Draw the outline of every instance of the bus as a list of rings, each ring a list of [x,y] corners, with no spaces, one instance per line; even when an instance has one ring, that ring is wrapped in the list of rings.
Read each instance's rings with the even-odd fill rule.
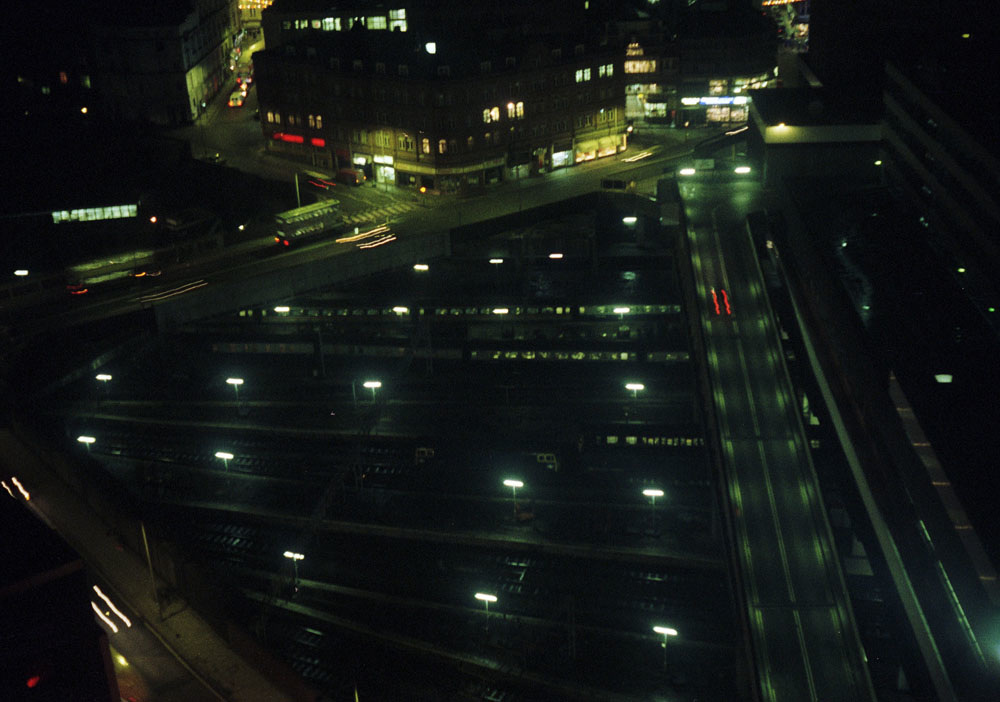
[[[276,214],[274,239],[276,243],[286,247],[294,240],[323,233],[342,226],[343,219],[339,206],[339,201],[332,199],[327,199],[321,201]]]

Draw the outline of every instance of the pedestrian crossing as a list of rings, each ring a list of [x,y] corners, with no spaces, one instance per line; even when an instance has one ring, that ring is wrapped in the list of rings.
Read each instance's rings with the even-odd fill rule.
[[[343,217],[344,223],[353,225],[364,223],[383,222],[388,221],[391,217],[400,215],[410,210],[415,206],[411,203],[396,203],[394,204],[349,215]]]

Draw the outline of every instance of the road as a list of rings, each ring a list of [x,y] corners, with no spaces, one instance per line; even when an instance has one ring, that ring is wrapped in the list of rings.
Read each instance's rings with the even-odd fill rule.
[[[215,702],[221,698],[199,682],[146,626],[144,621],[117,596],[107,582],[98,578],[91,592],[91,602],[102,611],[94,617],[108,636],[114,668],[122,699],[131,702]]]
[[[866,700],[874,696],[801,425],[791,385],[784,367],[782,351],[751,241],[745,231],[745,216],[759,202],[759,187],[752,183],[705,180],[682,185],[690,222],[688,234],[707,365],[734,536],[761,696],[767,700]]]

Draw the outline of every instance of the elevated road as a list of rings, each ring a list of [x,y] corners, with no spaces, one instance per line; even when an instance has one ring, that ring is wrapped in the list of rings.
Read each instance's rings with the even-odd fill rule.
[[[871,700],[875,697],[825,513],[774,321],[744,220],[757,194],[753,183],[699,183],[682,186],[689,223],[686,242],[690,252],[711,407],[719,443],[722,475],[749,638],[755,660],[758,698],[771,701],[836,700]]]

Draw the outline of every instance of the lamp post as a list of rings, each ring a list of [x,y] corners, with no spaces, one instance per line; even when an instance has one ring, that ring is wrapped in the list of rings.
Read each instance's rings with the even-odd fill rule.
[[[666,650],[668,637],[673,636],[677,636],[678,634],[677,630],[669,627],[659,626],[653,626],[653,632],[663,635],[663,641],[660,646],[664,649],[663,666],[665,671],[667,667],[667,655]]]
[[[514,509],[517,513],[516,494],[516,490],[523,487],[524,483],[522,481],[514,479],[507,479],[503,481],[504,485],[512,489],[512,498],[514,505]]]
[[[104,387],[105,394],[107,394],[107,385],[108,381],[112,380],[112,375],[104,373],[100,373],[95,376],[95,380],[101,381]]]
[[[625,384],[625,388],[633,393],[633,399],[637,398],[637,393],[645,389],[644,384],[636,382],[630,382]],[[628,417],[628,413],[626,410],[626,419],[627,425],[629,422]]]
[[[239,406],[239,388],[245,381],[241,378],[231,377],[226,379],[226,383],[234,387],[236,397],[237,407]]]
[[[284,557],[292,560],[294,571],[294,581],[297,591],[298,573],[298,562],[304,559],[304,554],[290,551],[285,551],[283,554]]]
[[[92,436],[81,435],[77,437],[77,441],[86,445],[88,453],[90,450],[91,445],[96,442],[96,438]]]
[[[224,464],[224,471],[228,472],[228,461],[233,459],[234,455],[230,452],[218,451],[213,455],[217,458],[223,460]]]
[[[497,603],[497,596],[490,594],[478,592],[474,594],[475,599],[482,601],[485,607],[486,625],[486,629],[488,632],[489,618],[489,603]]]
[[[371,380],[363,382],[363,387],[371,390],[374,403],[376,396],[376,390],[382,387],[382,382],[375,380]]]
[[[649,497],[651,500],[651,505],[655,505],[655,498],[664,496],[664,491],[660,489],[654,488],[647,488],[642,491],[642,495]]]

